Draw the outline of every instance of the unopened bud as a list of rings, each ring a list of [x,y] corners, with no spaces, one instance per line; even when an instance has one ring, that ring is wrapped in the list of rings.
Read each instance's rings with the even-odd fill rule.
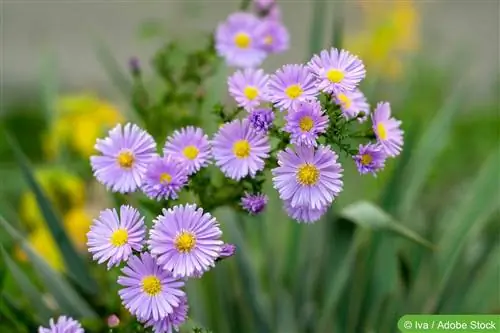
[[[119,318],[114,314],[111,314],[107,319],[107,324],[109,328],[114,328],[118,326],[119,326],[120,322]]]

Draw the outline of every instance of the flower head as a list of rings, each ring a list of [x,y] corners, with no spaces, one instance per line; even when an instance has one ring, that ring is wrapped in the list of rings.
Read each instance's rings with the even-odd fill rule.
[[[266,51],[260,48],[258,44],[256,32],[261,22],[255,15],[242,12],[238,12],[230,15],[225,22],[220,23],[217,29],[215,38],[216,42],[216,49],[219,55],[225,58],[228,65],[238,67],[258,67],[266,57]]]
[[[223,243],[220,239],[222,233],[215,218],[208,213],[204,213],[202,209],[194,205],[178,205],[170,209],[163,209],[163,215],[159,215],[156,219],[153,227],[150,232],[150,239],[148,243],[152,254],[157,257],[158,263],[165,269],[172,272],[175,277],[189,277],[194,275],[198,272],[204,272],[213,266],[221,251]]]
[[[218,259],[222,259],[230,257],[234,255],[236,251],[236,247],[234,244],[230,244],[224,243],[226,244],[223,244],[221,252]]]
[[[363,145],[359,145],[359,150],[358,154],[353,157],[357,166],[358,170],[360,174],[372,173],[375,176],[376,172],[384,168],[385,162],[387,156],[383,148],[378,144],[369,144]]]
[[[387,155],[393,157],[399,155],[402,149],[403,141],[403,130],[400,129],[401,121],[397,120],[391,116],[391,111],[390,104],[386,102],[380,102],[377,106],[372,116],[373,130],[377,137],[379,143],[382,147]]]
[[[153,138],[145,131],[141,129],[136,125],[128,123],[124,126],[118,125],[109,131],[109,136],[104,139],[98,139],[95,148],[103,154],[100,156],[91,156],[91,164],[94,174],[98,181],[114,192],[119,192],[123,193],[135,191],[142,183],[143,177],[146,171],[146,167],[156,154],[156,144]]]
[[[159,320],[166,317],[170,314],[174,313],[174,309],[179,306],[185,296],[185,292],[181,289],[184,285],[184,282],[173,278],[171,272],[160,267],[152,256],[148,252],[144,252],[137,256],[132,256],[129,260],[126,267],[122,269],[123,275],[118,277],[118,284],[125,287],[118,291],[124,306],[133,314],[143,321],[150,320]]]
[[[178,327],[186,321],[187,317],[188,310],[188,306],[187,297],[182,297],[179,305],[173,308],[173,312],[166,317],[158,320],[150,319],[145,321],[144,325],[146,328],[151,327],[154,333],[171,333],[174,331],[178,331]]]
[[[149,198],[158,200],[171,198],[176,200],[178,197],[178,192],[187,184],[188,178],[187,170],[181,162],[170,155],[163,157],[156,157],[149,165],[143,181],[142,190]]]
[[[107,324],[109,328],[115,328],[119,326],[120,325],[120,321],[119,317],[115,314],[113,314],[107,317]]]
[[[290,110],[286,117],[287,122],[284,128],[285,131],[291,134],[291,142],[296,145],[317,146],[316,142],[318,135],[325,132],[328,126],[328,116],[323,111],[321,105],[318,101],[313,101],[309,102],[301,102],[291,109]]]
[[[308,223],[312,223],[318,221],[324,214],[328,210],[328,206],[323,206],[319,208],[312,208],[308,206],[299,206],[293,207],[289,201],[284,201],[284,208],[288,215],[292,218],[299,222]]]
[[[266,101],[266,94],[268,77],[262,69],[258,69],[246,68],[246,69],[237,71],[231,76],[228,79],[229,92],[236,101],[240,107],[242,107],[249,111],[259,106],[261,102]]]
[[[357,117],[359,122],[363,122],[367,119],[370,112],[370,107],[365,96],[359,89],[356,89],[352,91],[339,92],[335,94],[335,99],[337,104],[340,105],[343,114],[347,119],[351,119]],[[358,117],[359,112],[364,112],[364,116]]]
[[[320,146],[316,149],[312,147],[302,146],[296,146],[294,151],[290,147],[278,154],[278,167],[272,170],[274,187],[278,190],[281,199],[289,202],[292,207],[308,207],[314,209],[319,209],[332,203],[335,197],[339,194],[342,189],[343,183],[341,179],[343,170],[337,160],[339,156],[328,147]]]
[[[289,36],[288,31],[284,25],[280,21],[271,19],[265,19],[259,27],[257,31],[257,35],[259,46],[264,50],[269,53],[280,53],[286,51],[289,47]]]
[[[168,137],[163,150],[165,156],[170,155],[180,161],[181,164],[186,168],[189,175],[193,174],[209,164],[211,153],[208,137],[201,128],[188,126],[174,132],[172,136]]]
[[[256,215],[262,212],[265,208],[267,204],[268,200],[268,196],[264,194],[259,193],[257,194],[245,193],[245,196],[241,198],[241,203],[242,207],[252,215]]]
[[[252,127],[258,132],[263,133],[267,133],[272,126],[275,116],[273,110],[268,108],[261,109],[257,109],[250,112],[248,119]]]
[[[288,109],[299,102],[315,99],[318,92],[316,84],[316,80],[312,72],[306,67],[302,65],[293,64],[291,65],[285,65],[276,72],[269,80],[268,89],[269,98],[277,107],[281,108],[282,111]]]
[[[238,119],[224,125],[214,137],[212,141],[213,153],[216,165],[220,167],[222,171],[227,177],[238,180],[248,175],[253,177],[256,173],[264,168],[264,159],[269,156],[270,146],[266,135],[258,132],[252,127],[247,119],[241,120]]]
[[[55,322],[53,318],[50,319],[49,324],[49,328],[41,327],[41,325],[38,329],[38,333],[84,333],[84,330],[79,322],[75,320],[70,317],[64,316],[60,316]]]
[[[335,48],[331,48],[329,51],[324,50],[318,55],[314,55],[308,65],[311,70],[316,76],[318,80],[318,86],[319,90],[329,93],[334,93],[354,90],[365,76],[366,72],[363,62],[356,56],[345,50],[339,50]]]
[[[120,214],[114,209],[107,209],[101,212],[99,218],[94,220],[89,232],[87,234],[89,252],[93,254],[93,258],[100,264],[108,260],[107,266],[109,270],[113,266],[119,265],[122,261],[126,261],[132,253],[133,250],[140,251],[142,248],[146,230],[144,219],[134,207],[122,205],[120,208]]]

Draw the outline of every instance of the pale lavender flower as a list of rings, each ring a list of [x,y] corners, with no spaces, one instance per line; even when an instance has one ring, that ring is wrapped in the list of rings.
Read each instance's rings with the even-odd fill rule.
[[[383,148],[378,144],[372,144],[370,143],[365,145],[359,145],[359,151],[357,155],[353,156],[359,172],[361,174],[372,173],[374,176],[378,170],[379,171],[385,167],[385,161],[387,156]]]
[[[119,276],[117,281],[123,288],[119,292],[120,297],[125,308],[143,321],[150,320],[159,320],[166,317],[170,314],[174,313],[175,308],[179,306],[186,295],[182,289],[184,282],[173,277],[171,272],[160,267],[152,256],[148,252],[144,252],[137,256],[132,256],[129,260],[126,267],[122,269],[123,275]]]
[[[151,319],[143,321],[144,323],[144,327],[148,328],[151,327],[154,333],[170,333],[179,331],[179,326],[183,324],[187,320],[188,306],[187,297],[182,297],[179,305],[173,308],[173,312],[166,317],[158,320]]]
[[[228,78],[229,93],[236,101],[239,106],[245,108],[248,112],[258,107],[261,103],[266,101],[268,75],[261,69],[245,68],[247,69],[236,71],[233,75]]]
[[[330,51],[324,50],[318,55],[314,55],[308,65],[311,70],[316,76],[318,80],[317,82],[319,90],[329,93],[335,93],[354,90],[365,76],[366,72],[363,62],[356,56],[345,50],[339,50],[335,48],[331,48]]]
[[[226,243],[224,244],[223,244],[221,252],[218,259],[222,259],[230,257],[234,255],[236,251],[236,247],[234,244],[230,244]]]
[[[273,126],[273,122],[275,117],[273,110],[269,108],[264,108],[260,109],[257,109],[250,112],[248,119],[251,125],[257,132],[262,133],[267,133],[272,126]]]
[[[223,125],[215,135],[212,141],[213,153],[216,164],[227,177],[238,180],[249,175],[254,177],[257,172],[264,169],[265,159],[269,156],[270,146],[266,135],[258,132],[252,127],[247,119],[239,120],[238,119]]]
[[[311,208],[309,205],[292,207],[290,201],[284,201],[284,208],[288,215],[288,216],[297,221],[302,223],[312,223],[318,221],[324,214],[328,210],[328,206],[323,206],[319,208]]]
[[[320,146],[316,149],[312,147],[302,146],[296,146],[294,151],[290,147],[278,154],[278,167],[272,170],[274,187],[278,190],[281,199],[285,201],[289,201],[292,207],[307,207],[315,209],[319,209],[332,203],[335,197],[341,192],[343,185],[341,178],[343,170],[337,160],[338,158],[337,154],[328,147]]]
[[[133,250],[138,251],[142,250],[146,229],[143,218],[136,209],[130,206],[122,205],[120,208],[119,216],[116,209],[108,209],[101,211],[99,218],[94,220],[87,235],[87,240],[88,251],[93,254],[93,260],[96,260],[100,264],[108,260],[107,266],[108,270],[112,267],[118,265],[129,258]]]
[[[151,253],[156,257],[159,264],[165,269],[172,272],[175,277],[189,277],[205,272],[214,266],[215,260],[219,257],[223,243],[220,239],[222,234],[216,219],[196,206],[187,204],[176,206],[168,210],[164,209],[162,214],[157,217],[150,232],[150,238],[148,242]]]
[[[134,124],[127,123],[125,126],[119,125],[109,131],[109,136],[104,139],[98,139],[95,148],[103,155],[99,156],[90,156],[91,164],[95,177],[111,191],[124,193],[134,191],[141,185],[147,166],[156,154],[156,144],[152,136]]]
[[[336,104],[340,105],[343,115],[348,119],[357,118],[359,122],[363,122],[367,119],[370,112],[370,107],[365,96],[359,89],[354,89],[356,90],[350,91],[340,92],[335,95]],[[364,116],[358,116],[360,112],[363,112]]]
[[[143,180],[142,190],[149,198],[158,200],[165,199],[177,199],[179,191],[187,184],[188,178],[187,168],[178,160],[168,154],[166,157],[156,157],[148,166],[148,168]]]
[[[318,145],[316,141],[319,135],[325,132],[328,127],[329,121],[327,116],[322,109],[321,104],[317,101],[313,101],[309,102],[301,102],[289,110],[286,119],[287,123],[283,130],[291,134],[291,143],[298,145],[314,146]]]
[[[269,99],[278,107],[283,111],[288,109],[299,102],[314,100],[318,92],[315,76],[313,74],[308,68],[302,65],[293,64],[291,65],[285,65],[281,68],[277,70],[275,74],[271,76],[268,85],[268,89]]]
[[[245,193],[245,194],[241,199],[241,206],[252,215],[256,215],[262,212],[265,208],[267,204],[268,200],[268,196],[264,194],[260,193],[254,194],[249,193]]]
[[[289,35],[288,31],[284,25],[280,21],[276,20],[269,19],[265,19],[259,27],[257,31],[258,41],[260,47],[269,53],[280,53],[286,51],[289,47]]]
[[[70,317],[64,316],[59,316],[56,322],[52,317],[49,322],[49,327],[47,328],[40,326],[38,329],[38,333],[84,333],[84,330],[79,322]]]
[[[399,155],[402,149],[403,141],[403,130],[400,129],[402,122],[391,117],[391,110],[389,102],[380,102],[377,106],[372,116],[373,130],[377,137],[379,143],[382,147],[387,155],[393,157]]]

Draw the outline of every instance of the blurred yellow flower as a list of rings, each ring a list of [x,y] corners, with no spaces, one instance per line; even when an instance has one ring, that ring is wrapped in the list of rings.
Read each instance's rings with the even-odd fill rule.
[[[108,129],[118,123],[123,121],[123,117],[115,106],[104,100],[90,94],[62,96],[57,103],[56,108],[56,113],[54,117],[54,122],[46,136],[43,145],[46,155],[50,158],[54,158],[57,154],[62,144],[66,144],[74,151],[84,157],[89,157],[93,152],[96,139],[101,135],[103,130]]]
[[[29,243],[35,252],[47,262],[54,270],[61,271],[65,269],[63,260],[61,255],[49,231],[45,228],[38,228],[33,232],[28,235],[27,239]],[[27,261],[27,256],[20,248],[16,248],[15,254],[18,259],[22,261]]]
[[[69,237],[78,250],[82,251],[86,251],[87,233],[90,229],[92,219],[89,215],[84,209],[80,208],[73,208],[65,214],[63,220],[64,226],[67,232]]]
[[[376,1],[360,2],[363,12],[363,20],[365,25],[360,33],[346,39],[346,48],[350,51],[358,55],[364,62],[368,70],[391,79],[397,79],[402,75],[403,67],[403,59],[405,55],[414,51],[418,48],[419,40],[419,14],[413,0],[388,0],[384,1]]]

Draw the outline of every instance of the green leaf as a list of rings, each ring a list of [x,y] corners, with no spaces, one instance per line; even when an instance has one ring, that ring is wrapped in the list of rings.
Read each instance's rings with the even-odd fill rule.
[[[26,275],[11,257],[7,253],[4,248],[0,246],[0,250],[10,274],[14,277],[15,281],[26,296],[35,312],[38,319],[40,323],[44,323],[48,321],[52,316],[52,312],[46,305],[43,301],[42,295],[38,289],[34,286]]]
[[[31,190],[35,195],[39,207],[48,228],[64,259],[65,264],[70,276],[87,292],[94,294],[98,293],[98,288],[97,284],[90,275],[84,261],[73,246],[51,204],[48,200],[43,190],[37,182],[27,159],[20,149],[17,143],[10,135],[6,134],[6,136],[14,153],[23,175]]]
[[[60,308],[66,314],[81,318],[87,318],[96,319],[99,317],[91,308],[87,302],[79,296],[77,292],[63,279],[61,275],[56,272],[38,255],[24,238],[0,215],[0,226],[20,245],[27,255],[48,291],[54,298]]]
[[[334,14],[332,28],[332,46],[338,49],[342,49],[343,37],[344,15],[343,9],[344,3],[340,1],[336,1],[338,2],[333,2],[333,10]]]
[[[412,241],[422,246],[432,249],[435,247],[431,243],[423,238],[415,232],[402,224],[397,222],[380,208],[368,202],[357,202],[359,203],[352,204],[342,210],[340,215],[362,227],[375,230],[387,230]]]
[[[309,54],[307,55],[308,59],[312,54],[320,51],[322,47],[324,38],[324,34],[325,30],[324,28],[325,18],[327,10],[327,1],[321,0],[315,0],[313,6],[313,17],[311,21],[310,33],[309,42]]]

